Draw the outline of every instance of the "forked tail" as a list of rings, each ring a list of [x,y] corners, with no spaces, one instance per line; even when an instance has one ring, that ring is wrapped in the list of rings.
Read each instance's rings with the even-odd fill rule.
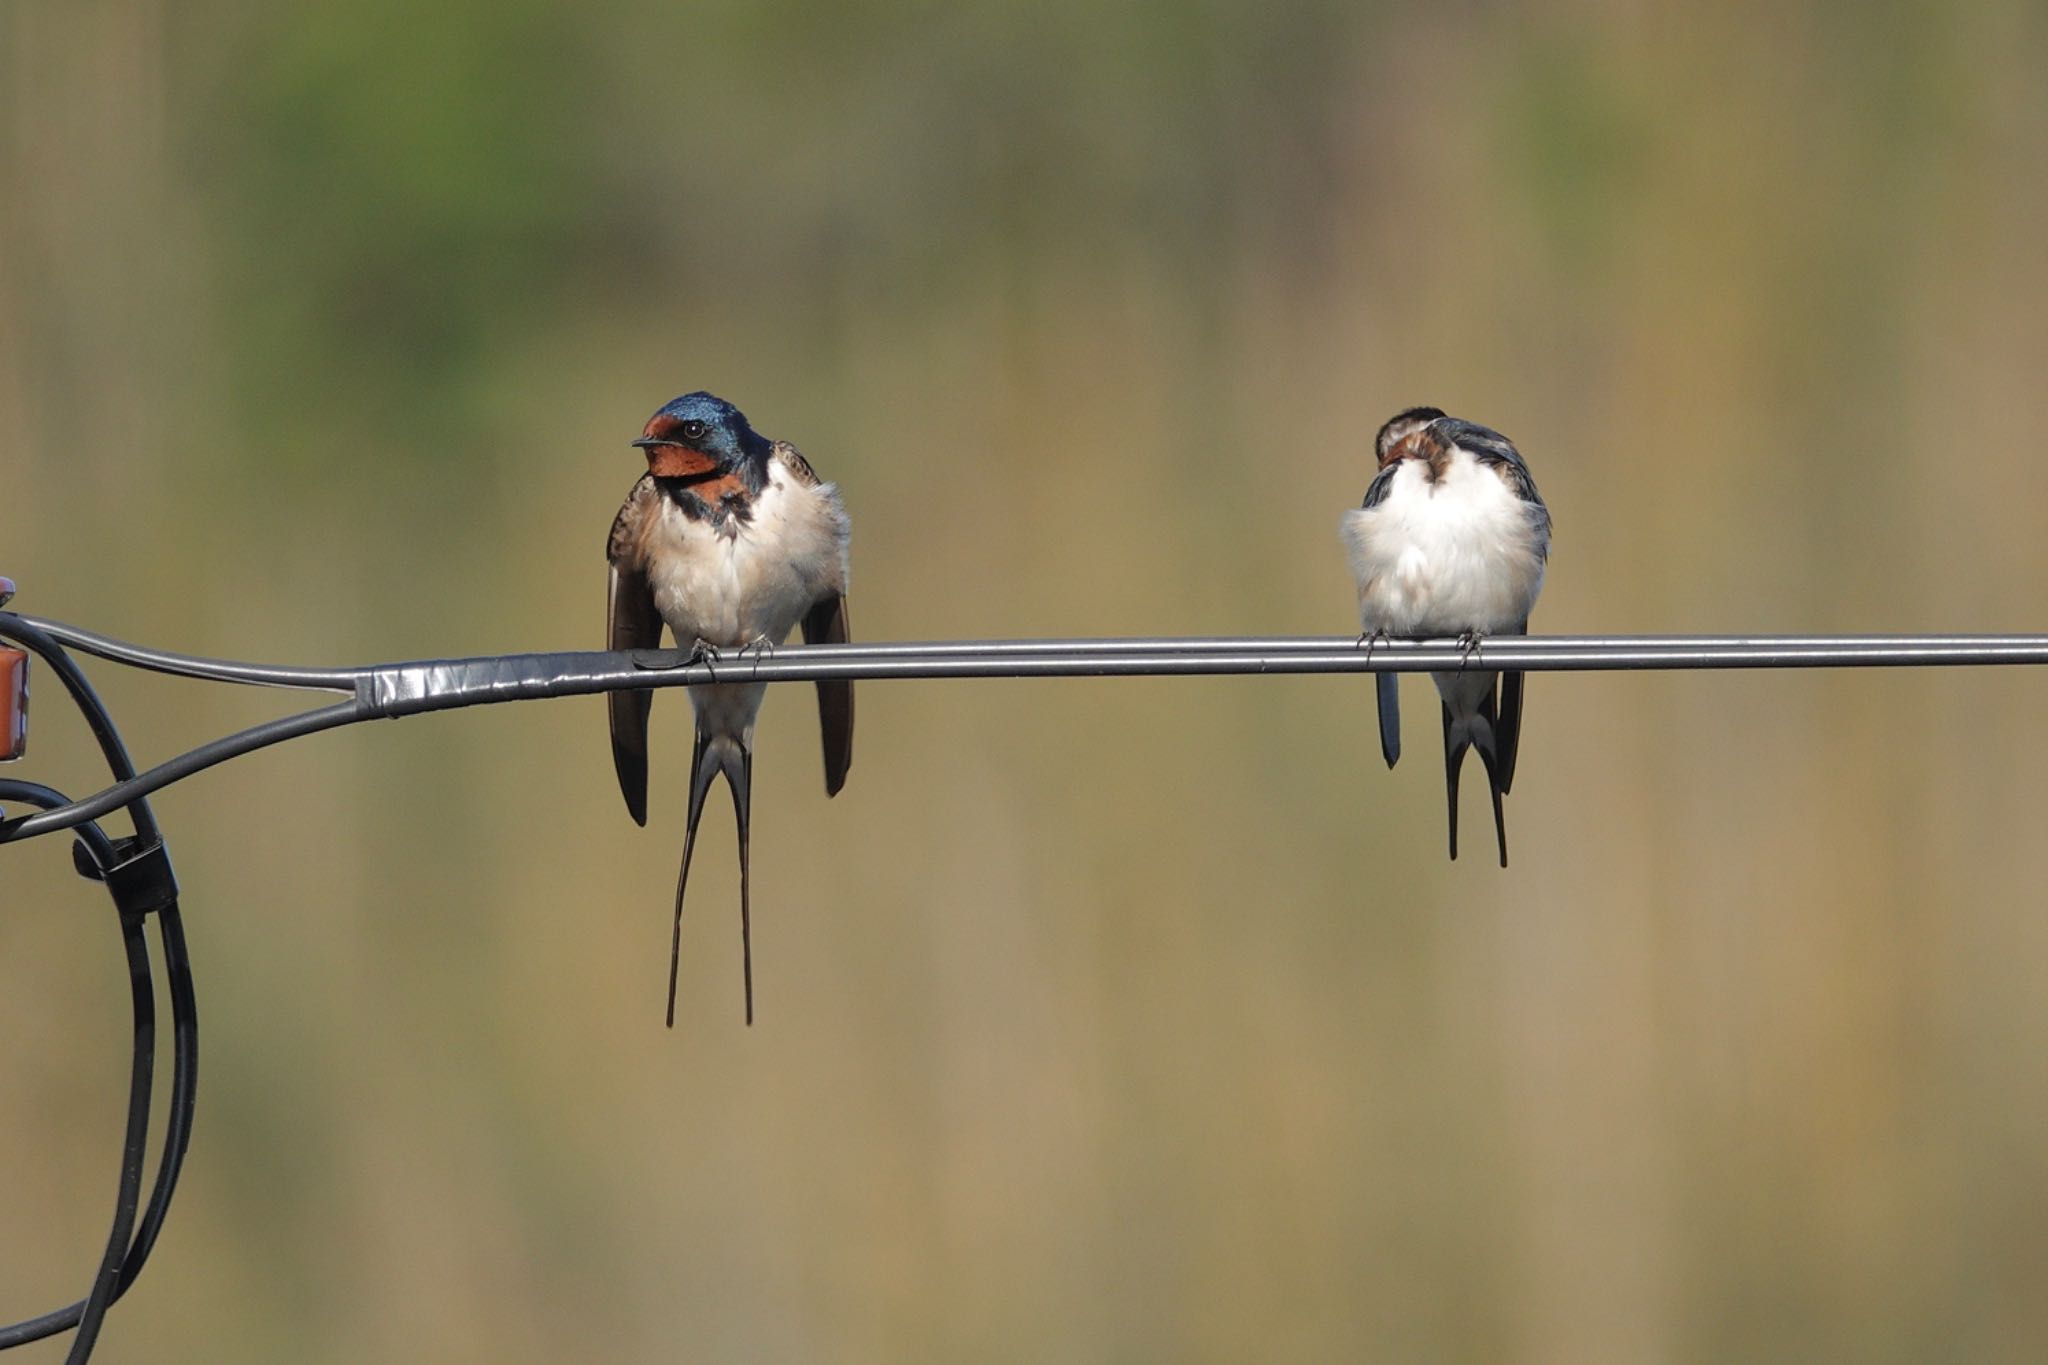
[[[1460,769],[1466,750],[1471,749],[1478,753],[1488,778],[1501,867],[1508,867],[1507,848],[1502,800],[1503,790],[1496,750],[1496,730],[1497,718],[1494,686],[1490,682],[1487,691],[1475,710],[1461,715],[1454,713],[1448,702],[1443,705],[1443,712],[1449,829],[1449,854],[1452,861],[1458,857],[1458,801]]]
[[[723,772],[733,796],[738,837],[746,1020],[750,1027],[753,1021],[750,925],[750,848],[749,831],[751,755],[738,738],[724,734],[712,734],[700,727],[697,731],[692,763],[686,835],[676,891],[666,1025],[673,1029],[679,965],[680,924],[694,845],[708,790],[715,776]]]

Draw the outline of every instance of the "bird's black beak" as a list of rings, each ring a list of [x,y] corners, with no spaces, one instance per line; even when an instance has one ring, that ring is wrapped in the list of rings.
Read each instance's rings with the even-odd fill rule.
[[[682,443],[664,438],[644,437],[635,440],[630,443],[634,447],[644,449],[656,448],[666,446],[676,446]]]

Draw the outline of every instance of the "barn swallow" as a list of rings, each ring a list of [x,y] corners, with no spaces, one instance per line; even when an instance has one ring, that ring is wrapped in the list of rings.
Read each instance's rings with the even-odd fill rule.
[[[1376,435],[1377,472],[1359,508],[1347,512],[1340,527],[1357,584],[1360,621],[1366,638],[1457,636],[1476,654],[1484,635],[1523,635],[1544,579],[1552,522],[1521,454],[1505,436],[1429,406],[1399,412]],[[1511,789],[1521,726],[1525,677],[1518,671],[1499,673],[1462,669],[1432,675],[1442,699],[1451,859],[1457,859],[1458,778],[1465,751],[1476,748],[1488,775],[1502,868],[1508,864],[1501,798]],[[1377,674],[1381,745],[1389,768],[1398,760],[1400,743],[1396,674]]]
[[[837,643],[849,640],[847,606],[850,523],[835,485],[821,481],[795,446],[758,435],[738,408],[706,392],[692,392],[661,407],[632,444],[644,452],[648,468],[629,493],[609,532],[609,649],[655,649],[665,622],[679,647],[710,660],[726,649],[765,650],[781,643],[800,622],[806,643]],[[689,686],[696,725],[685,840],[676,892],[667,1021],[673,1028],[681,917],[691,858],[706,795],[715,775],[723,774],[733,797],[737,822],[746,1018],[753,1019],[750,931],[749,850],[751,742],[766,683],[710,683]],[[652,690],[610,692],[608,699],[614,762],[629,814],[646,824],[647,728]],[[848,680],[817,682],[827,796],[841,790],[851,761],[854,689]]]

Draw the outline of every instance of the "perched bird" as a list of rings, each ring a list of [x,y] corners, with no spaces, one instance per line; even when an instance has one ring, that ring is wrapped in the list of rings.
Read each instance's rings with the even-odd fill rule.
[[[1427,406],[1401,412],[1383,426],[1375,439],[1378,469],[1359,508],[1345,513],[1341,526],[1356,583],[1364,638],[1457,636],[1476,654],[1481,636],[1523,634],[1544,579],[1552,521],[1520,453],[1506,436]],[[1465,751],[1476,748],[1488,775],[1502,867],[1508,865],[1501,799],[1512,786],[1523,706],[1524,675],[1462,668],[1432,675],[1442,699],[1452,860],[1457,858],[1458,778]],[[1397,674],[1377,674],[1381,744],[1389,768],[1400,756]]]
[[[609,648],[619,650],[657,648],[665,621],[680,648],[714,660],[726,649],[766,650],[781,642],[800,622],[806,643],[846,642],[850,523],[834,484],[823,483],[793,445],[759,436],[736,407],[706,392],[692,392],[661,407],[633,443],[645,453],[648,471],[631,489],[610,530]],[[752,736],[767,684],[734,681],[690,686],[696,724],[685,841],[677,884],[667,1019],[673,1028],[681,915],[693,848],[706,795],[715,775],[723,773],[734,799],[738,835],[746,1018],[753,1019],[749,884],[749,815]],[[646,824],[647,728],[652,690],[614,691],[608,697],[614,761],[626,804],[636,823]],[[853,690],[849,681],[819,681],[817,686],[828,797],[842,788],[852,756]]]

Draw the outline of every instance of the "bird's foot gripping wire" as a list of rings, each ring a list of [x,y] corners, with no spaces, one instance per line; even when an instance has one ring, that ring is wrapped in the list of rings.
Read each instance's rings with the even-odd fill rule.
[[[702,664],[715,677],[715,665],[723,660],[724,656],[719,646],[698,636],[693,642],[684,664],[689,665]]]
[[[1367,661],[1370,661],[1376,648],[1381,645],[1389,642],[1391,637],[1383,626],[1360,634],[1357,639],[1355,647],[1364,649]]]
[[[1483,637],[1477,630],[1466,630],[1455,638],[1460,650],[1460,671],[1479,659]]]

